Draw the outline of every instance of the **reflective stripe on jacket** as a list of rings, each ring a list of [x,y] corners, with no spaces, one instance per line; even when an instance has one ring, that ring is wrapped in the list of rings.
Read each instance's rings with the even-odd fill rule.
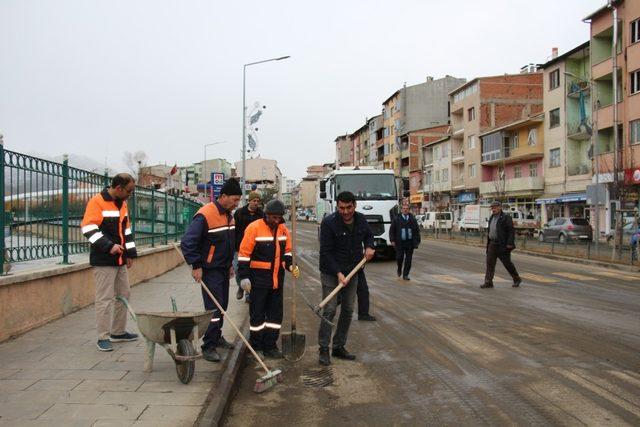
[[[194,268],[217,269],[229,269],[232,264],[235,245],[235,225],[232,215],[216,202],[211,202],[199,209],[184,235],[181,241],[181,248],[187,263]]]
[[[110,196],[107,188],[90,199],[87,205],[81,225],[81,231],[91,244],[90,255],[90,264],[94,266],[121,266],[125,264],[127,258],[134,258],[138,256],[130,224],[127,205],[125,201],[116,200]],[[125,249],[121,255],[113,255],[109,252],[115,244],[121,245]]]
[[[261,219],[251,223],[246,228],[238,256],[238,274],[240,279],[250,278],[253,287],[278,289],[282,287],[284,279],[284,269],[288,270],[292,263],[292,247],[289,231],[282,222],[275,230],[269,227],[265,220]]]

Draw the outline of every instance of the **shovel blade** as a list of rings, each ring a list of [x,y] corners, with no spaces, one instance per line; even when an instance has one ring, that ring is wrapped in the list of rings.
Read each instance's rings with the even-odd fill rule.
[[[297,361],[301,360],[304,355],[306,348],[306,337],[304,334],[300,334],[294,331],[290,333],[281,334],[281,339],[282,349],[283,355],[286,360],[293,361]]]

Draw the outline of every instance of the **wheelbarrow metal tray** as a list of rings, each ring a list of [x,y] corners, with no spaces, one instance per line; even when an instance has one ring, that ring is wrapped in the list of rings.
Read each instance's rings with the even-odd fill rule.
[[[213,311],[188,312],[185,311],[181,312],[136,312],[138,327],[141,333],[149,340],[159,344],[171,344],[170,330],[173,328],[176,333],[176,340],[186,339],[192,341],[194,340],[193,333],[193,326],[198,325],[198,336],[194,339],[199,339],[206,331],[213,315]]]

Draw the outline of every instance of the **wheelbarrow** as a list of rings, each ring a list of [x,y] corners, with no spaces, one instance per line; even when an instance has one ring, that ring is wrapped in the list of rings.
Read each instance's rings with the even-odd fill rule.
[[[199,340],[208,327],[214,311],[188,312],[181,312],[175,311],[175,304],[173,312],[141,312],[135,313],[124,296],[116,296],[117,299],[123,302],[131,316],[138,326],[140,333],[145,337],[147,350],[144,365],[144,372],[152,372],[156,344],[163,346],[175,362],[177,375],[182,383],[187,384],[191,381],[195,370],[195,360],[202,358],[202,353],[197,350]]]

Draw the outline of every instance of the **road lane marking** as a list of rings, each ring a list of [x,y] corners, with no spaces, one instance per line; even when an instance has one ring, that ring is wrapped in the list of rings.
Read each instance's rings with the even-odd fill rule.
[[[440,282],[451,284],[464,284],[465,282],[460,279],[450,275],[433,275],[429,276],[435,281]]]
[[[567,272],[554,272],[553,275],[559,276],[570,279],[575,280],[590,281],[597,280],[599,279],[595,278],[578,274]]]
[[[619,279],[627,281],[640,281],[640,277],[631,276],[616,272],[610,272],[592,271],[591,273],[602,276],[612,278]]]
[[[559,281],[558,280],[551,278],[531,273],[523,273],[519,275],[522,278],[533,281],[543,283],[556,283]]]

